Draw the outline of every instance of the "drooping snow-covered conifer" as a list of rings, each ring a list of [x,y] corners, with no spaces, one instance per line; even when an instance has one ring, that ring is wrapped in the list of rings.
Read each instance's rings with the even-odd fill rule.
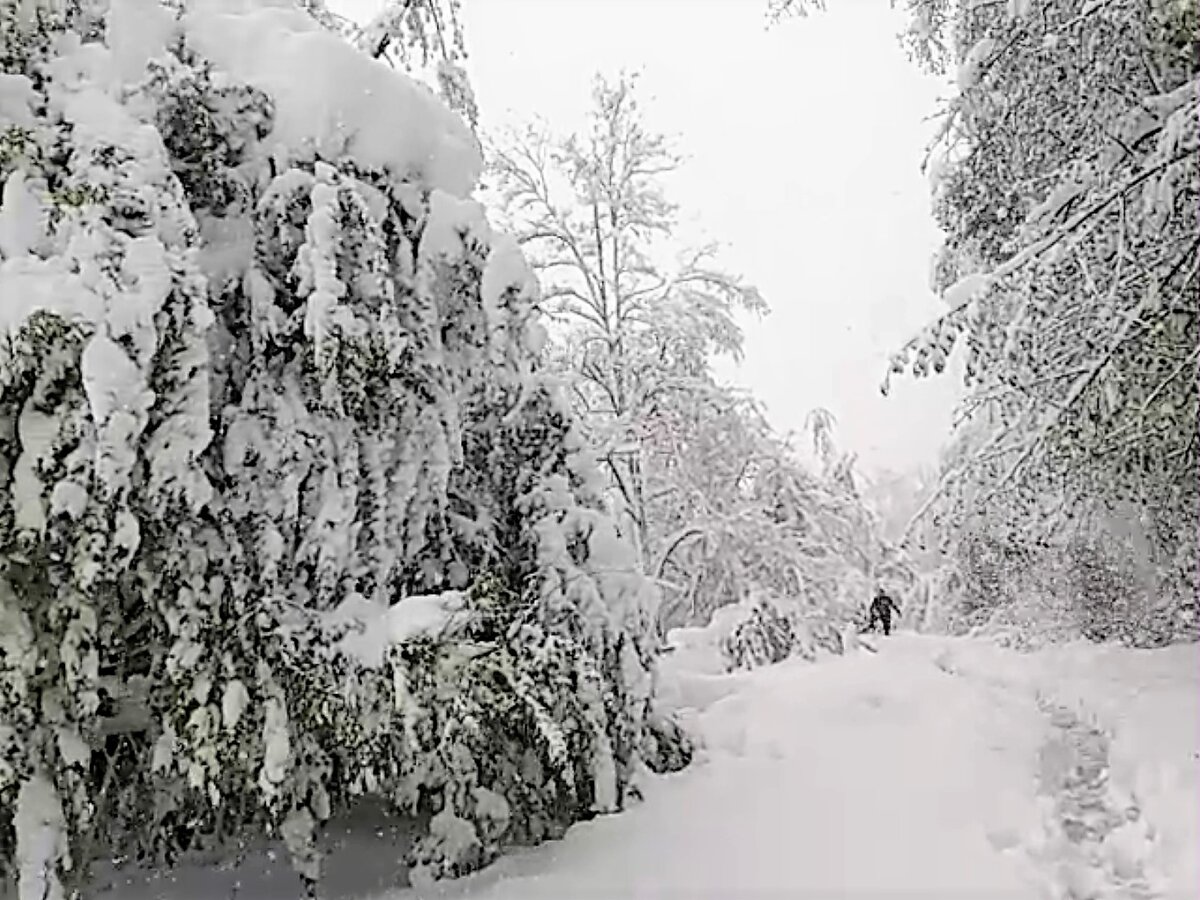
[[[538,287],[518,248],[491,228],[471,193],[481,166],[474,135],[425,87],[366,55],[287,0],[208,0],[163,4],[126,0],[39,0],[0,8],[0,178],[0,312],[4,325],[0,375],[0,860],[18,876],[23,898],[62,897],[111,846],[153,861],[263,833],[283,841],[310,886],[320,876],[315,831],[366,794],[432,822],[413,856],[421,874],[457,874],[488,861],[504,839],[546,837],[588,812],[620,808],[642,764],[652,687],[647,627],[658,599],[597,497],[595,466],[553,381],[538,371]]]

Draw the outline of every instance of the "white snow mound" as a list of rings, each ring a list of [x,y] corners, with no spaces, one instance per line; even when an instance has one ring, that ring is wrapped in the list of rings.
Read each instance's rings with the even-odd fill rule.
[[[438,637],[449,630],[456,615],[464,609],[466,598],[461,591],[450,591],[439,594],[410,596],[391,606],[355,594],[343,601],[326,619],[326,627],[350,626],[350,630],[339,643],[340,650],[357,659],[365,666],[376,668],[383,664],[388,649],[392,646],[424,637]]]
[[[412,180],[459,197],[467,197],[483,169],[477,142],[464,122],[422,84],[359,51],[343,39],[325,29],[287,0],[196,0],[182,20],[189,42],[227,76],[265,91],[275,103],[275,124],[270,140],[283,160],[316,154],[330,162],[347,156],[368,167],[386,170],[399,181]]]

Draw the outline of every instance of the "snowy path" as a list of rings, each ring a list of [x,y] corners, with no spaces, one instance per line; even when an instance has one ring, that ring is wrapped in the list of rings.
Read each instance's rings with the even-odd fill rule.
[[[644,898],[855,897],[864,900],[904,897],[1034,898],[1039,895],[1022,876],[1019,858],[1003,850],[1014,844],[1035,792],[1035,762],[1044,719],[1034,704],[938,669],[934,643],[901,635],[884,644],[880,655],[861,654],[816,665],[786,663],[743,678],[737,691],[698,714],[709,743],[708,758],[689,771],[655,784],[645,802],[627,813],[575,827],[563,841],[502,860],[485,873],[444,887],[391,893],[388,900],[433,896],[507,900],[523,898]]]
[[[675,695],[707,743],[701,759],[684,773],[650,782],[646,801],[623,813],[575,826],[563,840],[505,857],[480,874],[427,889],[379,891],[403,876],[400,848],[406,839],[378,822],[327,860],[327,900],[538,900],[716,900],[1082,900],[1196,900],[1200,875],[1200,720],[1200,644],[1147,652],[1079,645],[1020,656],[981,641],[900,635],[879,642],[880,651],[809,663],[793,661],[740,675],[685,675]],[[295,900],[298,890],[282,856],[233,874],[207,870],[167,873],[139,887],[128,881],[99,900]],[[677,669],[694,664],[676,656]]]

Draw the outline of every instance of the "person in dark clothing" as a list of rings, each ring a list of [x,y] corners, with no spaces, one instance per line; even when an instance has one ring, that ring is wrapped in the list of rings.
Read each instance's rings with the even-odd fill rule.
[[[877,621],[881,626],[885,635],[890,635],[892,620],[892,611],[898,616],[902,615],[900,608],[892,598],[881,589],[878,589],[870,607],[870,617],[868,630],[873,631]]]

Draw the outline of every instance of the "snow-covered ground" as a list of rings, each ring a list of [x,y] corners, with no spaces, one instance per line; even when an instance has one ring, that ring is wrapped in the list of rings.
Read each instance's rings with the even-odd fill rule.
[[[688,771],[650,783],[645,802],[626,812],[575,826],[562,841],[512,854],[476,876],[423,889],[345,894],[379,900],[443,897],[470,900],[795,897],[920,898],[1155,898],[1181,900],[1197,897],[1200,838],[1200,708],[1200,650],[1194,646],[1143,652],[1080,645],[1021,655],[981,641],[900,635],[875,642],[880,652],[828,658],[817,664],[796,661],[727,677],[676,666],[669,692],[706,743],[700,759]],[[161,883],[155,894],[121,892],[122,900],[177,897]],[[352,859],[336,866],[352,872]]]
[[[706,758],[690,771],[655,784],[644,804],[624,814],[577,826],[562,842],[502,861],[493,871],[434,892],[393,894],[389,899],[439,895],[477,898],[840,897],[956,897],[1022,898],[1037,896],[1023,883],[1017,866],[997,852],[980,820],[994,816],[995,798],[1006,791],[1025,794],[1032,777],[1027,753],[1002,740],[1005,731],[1029,732],[1019,710],[1002,711],[976,687],[938,671],[921,644],[896,639],[880,653],[832,659],[820,665],[790,662],[734,678],[736,689],[701,712],[698,721],[708,744]]]
[[[1092,849],[1107,866],[1122,869],[1140,861],[1151,884],[1149,895],[1192,900],[1200,895],[1200,647],[1191,643],[1160,650],[1133,650],[1110,646],[1100,647],[1082,642],[1021,656],[986,643],[950,643],[939,654],[938,663],[973,681],[1034,695],[1042,706],[1076,718],[1103,739],[1107,768],[1103,793],[1111,806],[1126,810],[1128,822],[1108,839],[1108,846]]]
[[[577,826],[563,841],[505,859],[485,873],[428,891],[391,892],[385,900],[436,896],[496,900],[542,897],[633,898],[697,897],[1016,898],[1063,897],[1090,878],[1097,892],[1078,896],[1192,898],[1196,896],[1197,761],[1200,658],[1196,646],[1144,653],[1091,647],[1067,647],[1029,656],[998,649],[984,642],[899,635],[878,643],[879,654],[859,653],[814,665],[796,661],[733,677],[682,673],[676,696],[697,706],[690,717],[708,744],[703,760],[689,771],[654,784],[644,804],[625,814]],[[1114,729],[1111,745],[1113,790],[1141,802],[1133,840],[1130,828],[1077,854],[1055,818],[1063,808],[1049,776],[1062,727],[1047,708],[1056,701],[1079,711],[1082,718]],[[1103,869],[1111,858],[1124,865],[1124,881]]]

